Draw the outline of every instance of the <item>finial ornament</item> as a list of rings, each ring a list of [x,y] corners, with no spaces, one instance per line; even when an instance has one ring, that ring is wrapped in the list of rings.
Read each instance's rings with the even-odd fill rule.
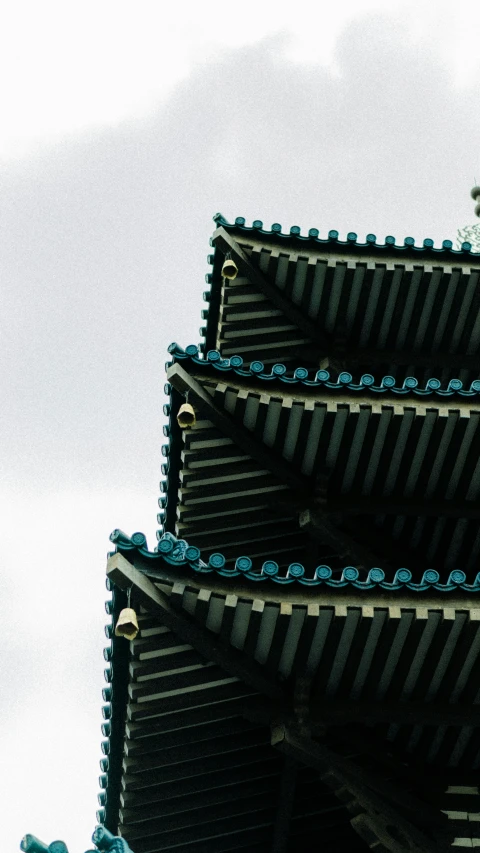
[[[471,251],[480,253],[480,223],[477,222],[473,224],[465,226],[457,231],[456,247],[458,250],[470,248]],[[476,202],[474,211],[476,216],[480,218],[480,186],[476,185],[472,189],[470,194],[472,199]],[[469,246],[464,246],[465,243],[470,244]]]
[[[119,836],[115,836],[102,826],[97,826],[92,836],[92,840],[97,850],[90,850],[85,853],[98,853],[99,850],[103,853],[134,853],[125,840]],[[68,849],[63,841],[53,841],[50,845],[46,845],[33,835],[27,834],[22,840],[20,844],[20,849],[26,853],[68,853]]]
[[[475,215],[480,218],[480,186],[475,185],[471,191],[471,195],[472,199],[476,202],[475,211]]]

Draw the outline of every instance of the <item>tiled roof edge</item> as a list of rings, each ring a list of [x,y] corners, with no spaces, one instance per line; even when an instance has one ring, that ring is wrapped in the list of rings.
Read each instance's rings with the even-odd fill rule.
[[[281,238],[287,240],[294,239],[304,243],[309,242],[331,248],[338,247],[347,247],[361,250],[366,249],[380,251],[391,250],[404,253],[410,252],[425,255],[437,254],[463,256],[471,255],[478,259],[480,253],[472,251],[472,244],[468,242],[463,242],[460,249],[455,249],[451,240],[443,240],[441,247],[435,247],[433,238],[425,238],[420,246],[415,246],[415,237],[406,237],[401,245],[394,236],[388,235],[384,243],[378,242],[376,235],[371,233],[367,234],[365,242],[361,242],[355,232],[349,232],[345,240],[340,240],[338,230],[330,230],[325,238],[321,238],[319,229],[311,227],[306,235],[301,235],[301,226],[293,225],[287,233],[282,230],[282,226],[278,223],[273,223],[270,229],[264,228],[262,220],[253,220],[252,225],[248,226],[244,217],[237,217],[233,223],[229,222],[220,212],[212,216],[217,227],[221,226],[225,228],[248,233],[257,233],[264,236]]]
[[[303,367],[296,368],[291,375],[287,375],[287,367],[281,363],[272,365],[270,372],[266,372],[263,362],[259,360],[252,361],[247,369],[243,369],[243,359],[238,354],[224,359],[218,350],[210,350],[205,358],[200,357],[198,347],[192,344],[183,349],[177,343],[172,343],[168,349],[175,363],[187,361],[204,369],[210,368],[225,374],[235,374],[241,377],[254,377],[266,382],[279,381],[287,385],[302,385],[306,387],[325,388],[333,391],[345,389],[355,392],[382,394],[393,393],[402,396],[410,394],[422,397],[436,395],[446,397],[457,395],[463,397],[478,397],[480,393],[480,379],[473,380],[469,389],[463,389],[463,382],[459,379],[451,379],[446,388],[441,388],[441,380],[431,377],[422,389],[416,377],[407,377],[401,387],[396,386],[396,379],[392,376],[385,376],[377,383],[373,374],[363,374],[358,383],[354,383],[352,374],[343,370],[338,376],[336,381],[331,381],[329,371],[321,369],[316,372],[314,379],[309,379],[309,371]],[[168,362],[166,366],[168,370],[172,362]]]
[[[104,657],[107,664],[104,675],[107,686],[101,691],[104,703],[102,710],[102,733],[105,739],[101,744],[103,756],[100,762],[101,775],[99,781],[101,790],[98,796],[99,808],[96,816],[98,822],[114,833],[118,827],[118,816],[120,805],[121,776],[125,722],[125,711],[128,695],[128,666],[129,644],[125,642],[124,638],[115,636],[114,627],[121,609],[127,605],[127,595],[107,579],[107,589],[112,592],[112,597],[105,605],[107,613],[112,618],[105,628],[105,632],[110,644],[104,648]]]
[[[238,217],[231,224],[221,213],[217,213],[212,217],[218,228],[220,225],[235,234],[253,235],[262,238],[266,243],[279,241],[286,246],[299,247],[305,245],[326,250],[329,254],[340,255],[345,252],[358,255],[373,254],[382,257],[396,255],[401,260],[442,260],[452,263],[456,260],[479,262],[480,253],[473,250],[471,242],[463,242],[460,249],[454,248],[452,240],[443,240],[441,246],[435,247],[433,238],[425,238],[420,245],[415,245],[414,237],[406,237],[402,242],[390,235],[385,237],[384,242],[378,241],[376,235],[371,233],[367,234],[364,242],[360,241],[357,234],[353,232],[348,233],[345,240],[340,240],[338,230],[330,230],[323,239],[318,228],[310,228],[307,234],[301,235],[301,227],[294,225],[286,232],[279,223],[274,223],[270,229],[264,228],[262,220],[254,220],[249,227],[244,217]],[[216,250],[207,257],[208,264],[213,268],[204,276],[210,289],[205,291],[203,295],[206,306],[201,312],[202,320],[207,322],[200,329],[200,336],[205,339],[199,346],[205,351],[215,346],[215,338],[219,315],[221,283],[221,269],[224,257],[222,252]]]
[[[120,530],[115,530],[110,537],[118,552],[128,557],[136,553],[146,560],[155,572],[155,564],[160,567],[165,563],[172,566],[189,568],[198,574],[215,574],[223,578],[236,578],[241,577],[257,583],[268,581],[285,585],[295,583],[313,587],[325,586],[338,589],[348,587],[360,590],[385,589],[390,591],[407,590],[422,592],[433,589],[442,592],[452,592],[460,589],[470,593],[480,592],[480,572],[471,585],[466,582],[466,574],[460,570],[451,571],[446,584],[440,583],[440,574],[434,570],[425,571],[420,582],[415,584],[412,580],[412,573],[406,568],[399,569],[391,582],[386,580],[384,571],[379,568],[371,568],[365,581],[359,580],[359,570],[350,566],[343,569],[339,578],[334,578],[332,569],[325,565],[316,567],[313,577],[305,577],[305,567],[299,563],[290,564],[285,575],[281,575],[278,564],[272,560],[264,561],[260,572],[254,570],[252,560],[246,556],[239,556],[236,560],[233,568],[226,568],[226,558],[220,553],[212,554],[207,562],[203,561],[199,549],[167,532],[162,535],[154,551],[149,551],[145,535],[139,532],[129,537]]]

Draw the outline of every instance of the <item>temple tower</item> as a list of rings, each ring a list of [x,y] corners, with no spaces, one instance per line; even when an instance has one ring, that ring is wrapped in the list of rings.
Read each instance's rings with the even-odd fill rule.
[[[480,686],[480,257],[471,243],[397,241],[392,237],[322,234],[238,219],[232,224],[216,215],[201,346],[172,344],[167,369],[168,417],[161,489],[158,544],[149,548],[143,534],[112,533],[115,551],[108,560],[108,582],[113,594],[108,661],[99,821],[126,839],[134,853],[231,853],[301,853],[308,850],[437,853],[451,848],[479,846]],[[138,614],[139,632],[127,617],[131,640],[113,633],[120,613],[127,605]]]

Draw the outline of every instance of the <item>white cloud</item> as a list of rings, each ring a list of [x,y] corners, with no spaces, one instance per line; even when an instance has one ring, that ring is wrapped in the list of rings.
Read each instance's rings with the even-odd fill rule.
[[[9,818],[1,833],[6,851],[16,850],[22,833],[31,831],[48,842],[62,835],[73,853],[85,851],[94,821],[100,737],[105,553],[112,527],[145,531],[153,547],[158,479],[160,472],[162,364],[166,345],[175,338],[182,344],[196,341],[211,214],[215,211],[290,224],[385,234],[448,237],[474,214],[468,191],[476,158],[475,101],[468,91],[452,94],[444,68],[455,70],[458,86],[468,84],[477,66],[476,42],[480,12],[471,4],[462,5],[463,26],[440,0],[432,16],[431,5],[368,0],[292,8],[291,0],[248,0],[234,7],[212,2],[168,4],[161,2],[48,2],[5,5],[0,22],[0,156],[5,159],[2,187],[2,323],[4,327],[1,520],[4,611],[0,799]],[[35,152],[55,141],[57,149],[29,165],[11,158]],[[366,10],[387,13],[390,27],[377,19],[346,26]],[[114,127],[149,111],[171,95],[167,105],[148,121]],[[314,65],[332,65],[337,47],[338,76]],[[65,145],[65,135],[88,137]]]
[[[2,624],[2,692],[0,700],[0,752],[2,759],[0,798],[4,807],[2,838],[6,850],[16,851],[23,833],[31,832],[48,844],[56,838],[63,838],[73,853],[81,853],[91,846],[89,838],[94,827],[98,785],[101,732],[101,714],[104,661],[101,650],[107,643],[103,627],[109,620],[102,605],[109,596],[105,588],[105,567],[109,532],[121,521],[128,533],[148,529],[150,548],[154,543],[154,497],[139,494],[120,487],[113,492],[67,490],[53,494],[0,493],[0,516],[2,520],[2,586],[4,606]]]
[[[33,153],[67,136],[145,115],[169,95],[174,87],[191,72],[195,64],[215,61],[225,50],[251,44],[283,32],[286,38],[276,46],[284,60],[332,65],[337,37],[348,22],[370,10],[408,21],[413,36],[441,52],[463,82],[477,64],[476,44],[480,12],[471,2],[458,20],[450,20],[449,3],[439,0],[433,22],[430,3],[421,0],[412,8],[400,0],[346,0],[341,4],[326,3],[306,4],[294,13],[288,0],[246,0],[233,11],[220,10],[216,2],[184,1],[180,15],[177,5],[151,0],[136,3],[114,0],[75,2],[26,0],[4,6],[0,19],[0,108],[2,119],[0,134],[0,158],[9,159]]]

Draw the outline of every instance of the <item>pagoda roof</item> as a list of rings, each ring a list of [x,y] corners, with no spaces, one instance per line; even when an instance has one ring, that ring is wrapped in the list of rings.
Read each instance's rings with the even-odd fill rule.
[[[252,686],[217,665],[209,664],[195,646],[161,623],[155,615],[145,610],[139,614],[140,635],[130,644],[116,636],[105,654],[114,660],[110,675],[113,697],[119,693],[117,670],[121,654],[130,671],[128,689],[122,700],[104,706],[106,740],[102,746],[108,757],[102,764],[99,821],[118,829],[135,853],[150,853],[179,849],[207,853],[247,849],[257,851],[270,849],[274,841],[279,791],[286,776],[284,759],[270,744],[270,729],[267,718],[249,719],[243,715],[247,705],[262,699]],[[284,798],[291,812],[285,827],[291,836],[290,846],[303,845],[321,832],[325,851],[338,849],[339,841],[354,853],[368,849],[350,826],[348,811],[311,768],[304,767],[292,774],[290,797]],[[123,725],[122,741],[123,755],[118,750],[119,735],[112,730]],[[290,800],[296,790],[296,804]],[[114,601],[119,588],[114,586]]]
[[[299,587],[332,590],[375,593],[387,592],[389,598],[391,594],[420,593],[444,593],[460,594],[457,603],[461,603],[461,593],[465,592],[468,596],[480,593],[480,571],[471,584],[467,582],[465,573],[460,570],[452,570],[445,583],[440,583],[440,574],[434,570],[426,570],[418,583],[413,581],[412,572],[402,567],[389,579],[381,568],[370,568],[365,580],[361,579],[359,570],[352,566],[346,566],[341,572],[326,565],[317,566],[313,570],[298,563],[291,563],[283,574],[275,560],[267,560],[256,566],[248,556],[239,553],[233,564],[220,553],[214,553],[203,559],[200,549],[183,540],[178,540],[172,533],[164,532],[153,551],[148,549],[146,536],[138,531],[130,537],[119,530],[114,530],[110,538],[117,552],[123,555],[149,576],[155,578],[158,572],[168,572],[173,567],[182,571],[180,575],[183,579],[197,576],[200,583],[212,578],[215,582],[212,588],[219,589],[218,580],[227,582],[224,588],[227,593],[229,581],[238,589],[238,583],[243,584],[244,592],[253,590],[249,582]]]
[[[448,239],[443,240],[440,246],[435,246],[435,241],[430,238],[423,238],[421,245],[416,245],[415,238],[408,236],[401,241],[390,235],[386,236],[383,241],[372,233],[367,234],[365,240],[361,240],[355,232],[348,232],[346,239],[342,240],[338,231],[334,229],[330,230],[323,236],[318,228],[313,227],[303,234],[300,226],[293,225],[286,232],[279,223],[272,224],[270,228],[265,228],[262,220],[253,220],[251,226],[247,225],[244,217],[236,217],[234,222],[229,222],[220,212],[212,216],[216,226],[248,236],[256,235],[268,241],[280,241],[285,245],[291,245],[298,248],[306,244],[326,248],[330,251],[343,251],[346,246],[361,253],[366,249],[384,254],[392,250],[399,254],[411,257],[432,257],[441,255],[445,257],[471,256],[478,259],[480,254],[474,250],[472,244],[466,241],[458,248]]]
[[[400,246],[392,236],[380,244],[372,234],[362,244],[352,232],[343,242],[333,230],[323,239],[314,228],[304,237],[295,226],[285,235],[277,225],[266,231],[258,220],[249,228],[241,217],[232,225],[221,217],[215,217],[217,228],[211,240],[216,252],[208,257],[214,268],[206,277],[211,289],[204,294],[209,306],[202,314],[206,320],[204,351],[219,349],[225,358],[239,353],[246,363],[257,357],[266,364],[278,362],[289,364],[308,358],[311,368],[328,357],[333,369],[375,368],[373,373],[393,373],[401,379],[413,371],[420,380],[431,378],[433,369],[440,370],[442,383],[457,375],[465,384],[480,376],[480,335],[479,256],[467,242],[457,251],[447,239],[438,249],[428,237],[420,247],[409,237]],[[230,253],[240,269],[235,280],[223,280],[221,271],[225,253]]]
[[[347,371],[342,371],[334,378],[326,369],[320,369],[314,372],[305,367],[300,366],[289,371],[285,364],[277,363],[266,368],[264,363],[256,357],[245,366],[242,356],[237,354],[225,359],[218,350],[209,350],[205,357],[201,356],[197,345],[191,344],[184,349],[176,343],[172,343],[168,349],[175,362],[192,364],[204,371],[217,371],[226,376],[236,376],[246,379],[254,378],[270,384],[281,383],[286,386],[298,386],[304,389],[318,389],[343,392],[351,391],[357,394],[394,394],[400,396],[410,395],[432,399],[436,397],[455,398],[475,398],[480,401],[480,379],[474,379],[466,389],[461,379],[453,378],[442,386],[441,380],[433,377],[422,382],[413,376],[406,377],[400,385],[394,377],[389,375],[376,379],[372,373],[363,374],[355,382],[353,375]],[[170,366],[174,362],[167,362],[167,371]]]
[[[326,564],[337,570],[348,564],[368,570],[378,566],[392,576],[400,566],[411,570],[417,584],[426,569],[440,572],[442,584],[452,570],[464,570],[471,581],[480,553],[478,529],[480,485],[479,445],[480,441],[480,413],[478,380],[467,389],[453,379],[443,388],[431,379],[422,385],[410,376],[400,387],[367,374],[355,381],[345,373],[332,382],[323,375],[308,379],[300,369],[291,372],[259,371],[259,361],[253,361],[247,371],[233,359],[201,358],[190,347],[185,351],[172,347],[173,362],[168,368],[170,402],[169,443],[163,446],[165,480],[161,484],[161,527],[201,549],[207,556],[220,550],[230,566],[244,552],[260,565],[265,558],[276,561],[286,571],[289,563]],[[196,427],[182,433],[175,418],[185,393],[198,410]],[[319,543],[314,555],[311,549],[311,536]]]
[[[365,850],[364,842],[351,831],[349,822],[358,809],[351,794],[337,801],[321,770],[327,756],[320,752],[317,769],[295,764],[282,760],[282,740],[275,731],[308,701],[309,728],[322,742],[327,729],[328,758],[367,774],[375,756],[388,767],[385,786],[394,784],[399,775],[434,792],[438,803],[448,807],[442,792],[458,778],[466,785],[480,763],[480,732],[472,705],[480,689],[480,610],[467,610],[465,591],[445,597],[433,585],[419,597],[404,587],[391,602],[379,584],[367,597],[352,584],[342,589],[325,586],[321,595],[306,601],[301,586],[281,588],[230,581],[208,585],[208,577],[185,573],[182,560],[173,558],[172,551],[150,553],[139,535],[131,538],[115,533],[116,553],[109,558],[108,576],[114,583],[113,609],[118,612],[127,588],[139,614],[140,634],[130,643],[115,635],[106,650],[111,697],[103,712],[106,719],[100,821],[119,829],[135,853],[185,849],[223,851],[248,848],[260,851],[276,849],[276,833],[284,833],[281,849],[292,851],[305,848],[321,833],[324,850]],[[301,697],[307,683],[310,700]]]
[[[249,228],[240,217],[232,225],[217,215],[203,346],[169,347],[164,457],[157,547],[150,551],[144,534],[114,531],[107,569],[112,623],[107,626],[103,752],[99,820],[125,837],[134,853],[228,853],[249,848],[250,853],[297,853],[321,842],[323,851],[408,850],[412,853],[446,853],[455,835],[446,786],[476,778],[480,764],[480,610],[478,606],[480,541],[480,263],[470,245],[397,243],[393,237],[339,240],[338,232],[266,230],[258,220]],[[113,633],[119,613],[127,604],[139,614],[139,633],[130,643]],[[221,274],[226,255],[237,265],[238,275],[232,281]],[[193,427],[182,430],[177,416],[186,401]],[[463,823],[456,834],[468,837]]]

